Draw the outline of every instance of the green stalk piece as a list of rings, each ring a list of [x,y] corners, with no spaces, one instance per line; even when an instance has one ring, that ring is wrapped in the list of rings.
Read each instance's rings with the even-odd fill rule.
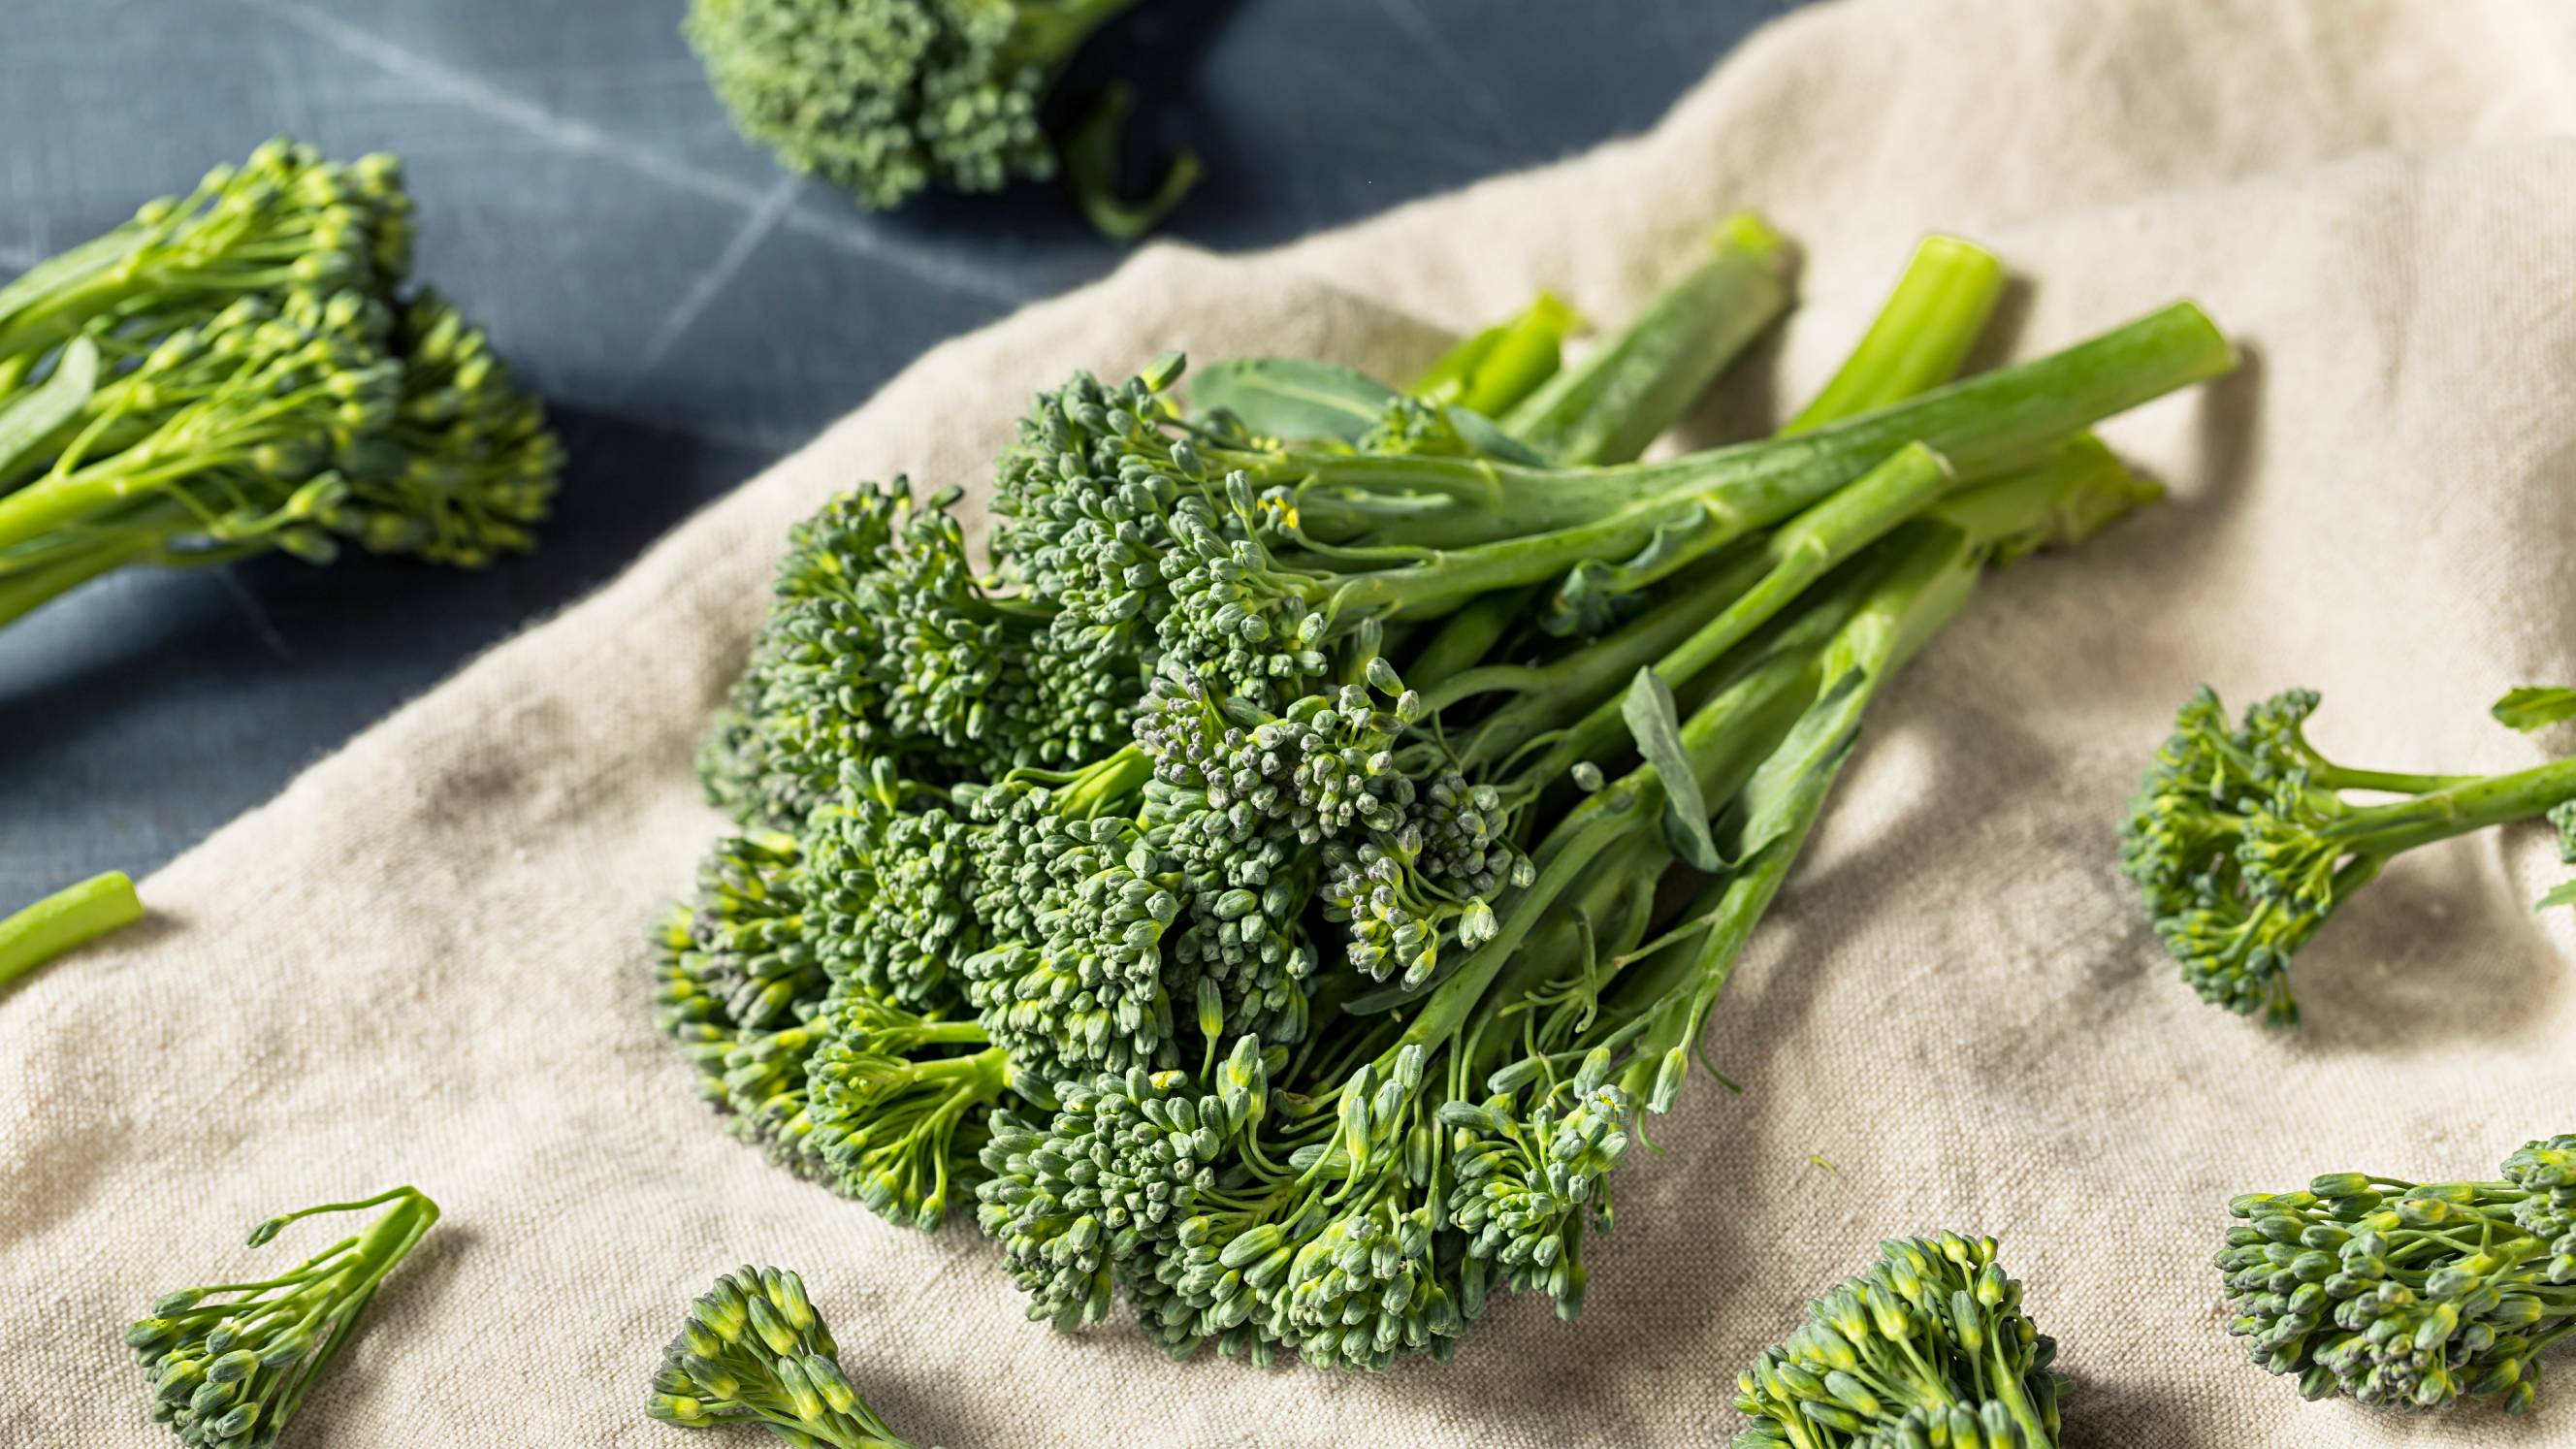
[[[895,208],[928,189],[980,193],[1064,173],[1090,220],[1114,240],[1132,240],[1150,230],[1188,191],[1200,172],[1197,157],[1181,155],[1145,200],[1129,202],[1115,195],[1118,133],[1133,97],[1115,87],[1060,139],[1050,135],[1043,111],[1067,62],[1092,33],[1138,1],[1134,0],[692,0],[682,30],[742,136],[771,150],[786,167],[841,187],[870,209]]]
[[[2401,854],[2425,845],[2520,820],[2552,814],[2553,823],[2576,827],[2576,758],[2491,777],[2420,774],[2346,768],[2326,758],[2306,740],[2306,726],[2320,699],[2313,691],[2289,690],[2251,708],[2233,728],[2216,694],[2204,687],[2185,704],[2130,808],[2122,840],[2122,867],[2139,889],[2149,917],[2194,991],[2211,1003],[2285,1027],[2300,1019],[2288,972],[2293,958],[2327,920]]]
[[[332,164],[309,148],[280,139],[260,146],[241,167],[216,167],[191,195],[150,202],[127,225],[40,264],[0,290],[0,625],[95,577],[132,565],[205,566],[276,550],[327,563],[343,543],[469,569],[531,546],[533,526],[546,516],[563,458],[538,403],[515,387],[483,335],[433,292],[407,292],[412,206],[390,155]]]
[[[76,884],[0,920],[0,988],[50,961],[93,939],[141,920],[146,913],[128,876],[122,872],[107,872]]]
[[[2059,1403],[2066,1381],[2050,1369],[2057,1347],[2024,1313],[2022,1284],[2004,1274],[1995,1239],[1942,1235],[1887,1242],[1868,1274],[1842,1283],[1808,1305],[1809,1321],[1739,1377],[1737,1407],[1756,1424],[1732,1442],[1740,1449],[2055,1449],[2060,1441]]]
[[[248,1244],[258,1248],[300,1218],[392,1205],[362,1233],[349,1237],[277,1278],[178,1290],[156,1301],[149,1316],[127,1328],[125,1340],[152,1379],[152,1419],[170,1425],[183,1443],[231,1449],[267,1449],[278,1442],[311,1386],[351,1337],[383,1279],[406,1257],[439,1218],[438,1206],[414,1188],[401,1187],[361,1201],[320,1205],[266,1220],[251,1232]]]
[[[811,1449],[910,1449],[859,1395],[839,1364],[837,1343],[812,1306],[800,1277],[790,1270],[746,1267],[718,1278],[711,1292],[697,1299],[656,1374],[647,1413],[658,1421],[687,1428],[715,1428],[733,1424],[759,1424],[785,1443]]]
[[[2298,1378],[2301,1395],[2313,1401],[2341,1393],[2365,1404],[2436,1410],[2467,1398],[2495,1398],[2509,1414],[2523,1414],[2534,1402],[2541,1355],[2576,1330],[2576,1134],[2529,1142],[2506,1159],[2496,1180],[2420,1184],[2358,1171],[2319,1175],[2305,1191],[2240,1195],[2228,1204],[2234,1225],[2214,1261],[2225,1276],[2233,1317],[2229,1328],[2265,1372]]]

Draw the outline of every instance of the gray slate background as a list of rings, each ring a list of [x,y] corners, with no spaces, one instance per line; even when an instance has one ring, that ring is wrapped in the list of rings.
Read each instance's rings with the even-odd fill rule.
[[[476,576],[354,556],[323,570],[276,557],[217,571],[114,577],[0,632],[0,913],[104,868],[142,874],[280,788],[294,773],[476,652],[604,580],[671,524],[804,440],[938,340],[1105,273],[1120,260],[1050,188],[937,201],[885,218],[783,172],[733,134],[677,32],[682,0],[9,0],[0,88],[0,278],[112,224],[281,130],[345,156],[385,148],[404,155],[421,220],[416,272],[456,299],[550,402],[574,461],[540,553]],[[1067,85],[1117,69],[1139,85],[1138,158],[1185,141],[1205,155],[1210,173],[1166,233],[1215,248],[1259,247],[1643,128],[1749,29],[1799,0],[1149,0],[1094,40]]]

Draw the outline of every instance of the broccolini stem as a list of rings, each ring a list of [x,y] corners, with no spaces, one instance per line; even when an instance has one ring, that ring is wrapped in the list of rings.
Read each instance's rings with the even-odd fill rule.
[[[1508,433],[1559,465],[1620,464],[1634,460],[1697,401],[1716,377],[1786,310],[1790,293],[1784,275],[1790,260],[1789,244],[1762,219],[1746,211],[1726,218],[1712,237],[1714,254],[1576,366],[1558,372],[1500,420]]]
[[[1225,462],[1269,483],[1297,483],[1299,526],[1326,542],[1392,543],[1440,550],[1551,533],[1634,512],[1649,502],[1713,505],[1734,523],[1705,541],[1708,548],[1816,502],[1909,442],[1922,442],[1950,459],[1965,479],[1981,479],[2047,453],[2094,422],[2184,386],[2224,374],[2236,365],[2233,348],[2199,308],[2184,301],[2048,356],[1983,373],[1893,406],[1796,436],[1734,445],[1673,460],[1568,472],[1473,459],[1375,459],[1312,454],[1226,456]],[[1464,506],[1424,509],[1424,497],[1444,497]]]
[[[1559,371],[1563,336],[1582,321],[1572,308],[1553,293],[1543,292],[1522,315],[1476,334],[1433,363],[1408,391],[1426,402],[1460,405],[1488,417],[1500,418]]]
[[[0,625],[6,625],[81,584],[130,563],[155,558],[160,552],[163,540],[151,534],[133,534],[94,544],[77,552],[36,565],[23,572],[0,572]]]
[[[1013,61],[1051,72],[1057,71],[1093,31],[1133,5],[1137,0],[1061,0],[1032,4],[1023,0],[1012,7],[1015,17],[1007,51]],[[996,66],[996,74],[1012,67]]]
[[[1848,487],[1828,497],[1769,536],[1757,558],[1763,569],[1723,610],[1651,666],[1669,687],[1682,687],[1792,603],[1812,585],[1858,552],[1934,502],[1957,478],[1947,461],[1918,443],[1904,449]],[[1638,666],[1624,659],[1618,672],[1601,681],[1585,680],[1594,656],[1612,652],[1598,649],[1578,653],[1559,666],[1569,677],[1527,695],[1496,720],[1493,739],[1480,730],[1472,746],[1478,760],[1498,760],[1563,717],[1569,704],[1596,700],[1534,770],[1530,777],[1544,783],[1610,744],[1621,730],[1619,698],[1604,696]]]
[[[2497,825],[2542,815],[2555,805],[2576,796],[2576,757],[2507,774],[2479,779],[2388,803],[2356,809],[2318,828],[2320,838],[2345,846],[2352,854],[2388,858],[2415,847]]]
[[[1813,401],[1781,430],[1784,436],[1802,433],[1894,404],[1950,380],[1980,335],[2002,293],[2006,277],[2000,262],[1989,252],[1962,239],[1936,234],[1922,240],[1893,292],[1849,358]]]
[[[0,920],[0,988],[48,961],[92,939],[141,920],[145,912],[126,873],[110,871],[78,883]]]
[[[1426,711],[1436,711],[1442,698],[1455,699],[1464,695],[1451,690],[1469,673],[1485,674],[1476,667],[1510,628],[1524,618],[1539,589],[1534,584],[1481,596],[1440,622],[1439,631],[1404,670],[1404,678],[1425,688]]]

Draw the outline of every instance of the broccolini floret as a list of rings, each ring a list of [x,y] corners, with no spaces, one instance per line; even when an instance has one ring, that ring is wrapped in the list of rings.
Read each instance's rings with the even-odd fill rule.
[[[2319,702],[2314,691],[2285,691],[2247,710],[2233,727],[2215,693],[2204,687],[2185,704],[2130,810],[2122,841],[2122,867],[2139,888],[2155,928],[2203,1000],[2280,1025],[2296,1024],[2300,1012],[2288,978],[2292,959],[2329,917],[2399,855],[2422,845],[2541,814],[2576,798],[2576,760],[2490,777],[2410,774],[2347,768],[2330,761],[2307,741],[2304,726]],[[2379,801],[2351,798],[2355,793],[2393,797]]]
[[[364,1233],[350,1237],[274,1279],[184,1288],[155,1301],[151,1315],[129,1326],[124,1339],[152,1379],[154,1421],[169,1424],[183,1443],[231,1449],[265,1449],[277,1443],[312,1385],[347,1342],[383,1280],[411,1251],[440,1217],[435,1202],[406,1186],[360,1201],[311,1207],[264,1221],[248,1236],[251,1247],[262,1246],[300,1218],[392,1204]]]
[[[698,1298],[655,1375],[646,1413],[655,1420],[681,1427],[710,1428],[733,1424],[759,1424],[790,1444],[845,1449],[910,1449],[858,1393],[839,1364],[839,1346],[812,1306],[800,1277],[792,1271],[746,1266],[718,1278],[710,1292]]]
[[[1733,1440],[1736,1449],[2039,1449],[2056,1449],[2065,1379],[2051,1370],[2057,1345],[2024,1313],[2022,1284],[2003,1273],[1995,1239],[1943,1235],[1884,1243],[1879,1263],[1808,1304],[1809,1320],[1739,1377],[1737,1406],[1756,1426]]]
[[[739,130],[797,172],[820,176],[875,209],[897,207],[926,189],[989,193],[1021,180],[1045,180],[1059,172],[1059,143],[1048,131],[1042,111],[1065,63],[1091,33],[1137,0],[693,0],[683,29]],[[1140,235],[1182,197],[1196,173],[1196,159],[1183,157],[1156,197],[1141,207],[1124,206],[1112,194],[1115,132],[1129,99],[1118,91],[1092,119],[1101,134],[1078,136],[1086,151],[1070,169],[1078,195],[1106,231],[1125,237]],[[1094,165],[1088,150],[1108,153]]]
[[[2301,1394],[2312,1401],[2341,1393],[2365,1404],[2437,1409],[2464,1397],[2497,1397],[2508,1413],[2523,1413],[2533,1402],[2541,1354],[2576,1329],[2576,1135],[2528,1142],[2504,1161],[2499,1180],[2421,1184],[2361,1172],[2326,1173],[2301,1192],[2244,1194],[2228,1204],[2235,1225],[2217,1257],[2234,1313],[2229,1332],[2246,1339],[2248,1354],[2269,1373],[2298,1376]]]

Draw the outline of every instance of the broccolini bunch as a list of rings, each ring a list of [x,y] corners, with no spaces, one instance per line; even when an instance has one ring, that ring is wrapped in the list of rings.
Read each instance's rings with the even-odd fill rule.
[[[896,1220],[931,1226],[969,1199],[1036,1318],[1075,1328],[1126,1302],[1159,1345],[1351,1367],[1450,1351],[1498,1291],[1544,1292],[1571,1316],[1641,1114],[1672,1108],[1704,1022],[1820,812],[1870,703],[1996,562],[2088,535],[2154,494],[2083,430],[2108,413],[2229,367],[2230,349],[2197,310],[2179,306],[2048,359],[1942,386],[1987,316],[2000,268],[1964,243],[1927,245],[1876,328],[1830,390],[1781,437],[1648,464],[1635,457],[1786,303],[1778,238],[1741,220],[1674,290],[1571,367],[1557,346],[1570,315],[1552,299],[1464,344],[1406,392],[1319,362],[1262,359],[1213,367],[1195,412],[1175,404],[1176,356],[1113,385],[1082,376],[1039,396],[997,469],[991,572],[970,570],[945,495],[861,489],[797,531],[765,626],[704,761],[710,793],[742,821],[658,935],[660,1019],[698,1063],[702,1092],[775,1158]]]
[[[693,0],[683,30],[739,130],[797,172],[821,176],[876,210],[898,206],[926,189],[984,193],[1057,175],[1061,150],[1042,113],[1065,64],[1091,33],[1137,0]],[[1118,200],[1115,187],[1117,129],[1130,100],[1118,90],[1062,141],[1062,157],[1083,206],[1103,231],[1126,240],[1142,235],[1187,193],[1199,172],[1194,156],[1177,160],[1152,197],[1133,205]]]
[[[1804,1449],[2056,1449],[2064,1378],[2050,1370],[2057,1346],[2022,1312],[2022,1284],[2003,1273],[1993,1237],[1970,1239],[1946,1232],[1935,1238],[1887,1242],[1867,1275],[1846,1281],[1808,1305],[1809,1321],[1740,1376],[1737,1406],[1756,1426],[1735,1438],[1735,1449],[1791,1445]]]
[[[707,1428],[733,1423],[758,1423],[789,1444],[837,1449],[908,1449],[851,1385],[839,1362],[837,1345],[813,1308],[800,1277],[792,1271],[747,1267],[719,1277],[710,1292],[695,1301],[679,1335],[667,1348],[646,1412],[657,1420],[682,1427]]]
[[[150,202],[126,225],[43,262],[0,289],[0,624],[120,566],[218,564],[272,549],[327,563],[343,542],[465,568],[526,547],[548,508],[562,456],[538,403],[516,388],[482,334],[432,291],[407,292],[412,208],[390,155],[333,164],[308,147],[279,139],[260,146],[241,167],[216,167],[191,195]]]
[[[2141,891],[2150,920],[2203,1000],[2278,1025],[2294,1025],[2300,1012],[2287,975],[2293,956],[2342,904],[2377,877],[2394,857],[2420,846],[2521,819],[2548,815],[2562,832],[2562,854],[2576,858],[2576,759],[2491,777],[2413,774],[2348,768],[2326,758],[2307,741],[2304,726],[2320,700],[2313,691],[2285,691],[2247,710],[2233,728],[2216,694],[2204,687],[2185,705],[2130,808],[2122,844],[2123,867]],[[2526,730],[2565,716],[2545,709],[2510,711],[2511,696],[2495,713]]]
[[[2528,1142],[2503,1162],[2500,1181],[2418,1184],[2360,1172],[2326,1173],[2301,1192],[2243,1194],[2228,1205],[2237,1220],[2217,1257],[2236,1316],[2229,1327],[2266,1372],[2298,1376],[2301,1394],[2312,1401],[2341,1392],[2365,1404],[2439,1408],[2465,1397],[2499,1397],[2507,1413],[2523,1413],[2533,1403],[2542,1353],[2576,1329],[2576,1135]]]
[[[306,1217],[393,1204],[364,1233],[347,1238],[275,1279],[181,1289],[154,1302],[151,1315],[127,1328],[125,1340],[152,1379],[154,1421],[169,1424],[183,1444],[224,1449],[266,1449],[277,1442],[311,1386],[347,1341],[385,1276],[404,1259],[439,1218],[438,1207],[415,1189],[404,1187],[361,1201],[321,1205],[265,1220],[248,1236],[251,1247],[263,1246],[289,1224]]]

